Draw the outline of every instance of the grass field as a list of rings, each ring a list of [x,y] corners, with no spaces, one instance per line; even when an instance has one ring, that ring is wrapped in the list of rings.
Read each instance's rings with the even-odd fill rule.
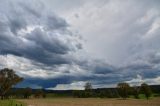
[[[29,106],[160,106],[160,98],[156,98],[148,100],[140,99],[141,100],[131,99],[126,100],[116,99],[108,99],[92,98],[54,98],[50,99],[34,99],[22,100],[18,100],[25,103]]]
[[[14,100],[0,100],[0,106],[28,106],[23,103],[19,101],[18,102]]]

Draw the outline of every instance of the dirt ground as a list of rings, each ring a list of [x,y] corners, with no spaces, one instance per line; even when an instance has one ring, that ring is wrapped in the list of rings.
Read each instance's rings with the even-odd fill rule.
[[[126,100],[116,99],[109,99],[93,98],[53,98],[51,99],[31,99],[19,100],[17,101],[21,101],[27,104],[27,106],[160,106],[160,98],[156,98],[148,100],[142,100],[130,99]]]

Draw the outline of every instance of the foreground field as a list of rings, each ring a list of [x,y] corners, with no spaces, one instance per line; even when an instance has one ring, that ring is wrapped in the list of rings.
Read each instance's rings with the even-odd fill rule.
[[[27,106],[21,102],[18,102],[14,100],[0,100],[0,106]]]
[[[113,99],[108,99],[92,98],[55,98],[51,99],[36,99],[22,100],[18,100],[23,102],[25,103],[29,106],[160,106],[160,98],[156,98],[148,100],[139,100],[131,99],[127,100]]]

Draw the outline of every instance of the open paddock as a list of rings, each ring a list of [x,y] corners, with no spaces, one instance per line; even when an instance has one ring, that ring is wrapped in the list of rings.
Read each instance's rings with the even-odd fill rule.
[[[155,98],[147,100],[143,99],[129,99],[125,100],[119,99],[115,99],[99,98],[48,98],[44,99],[30,99],[18,100],[25,103],[29,106],[160,106],[160,98]]]

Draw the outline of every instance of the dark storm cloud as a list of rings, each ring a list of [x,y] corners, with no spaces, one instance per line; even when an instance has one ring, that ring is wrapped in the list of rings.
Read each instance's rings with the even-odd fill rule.
[[[69,64],[70,60],[65,58],[65,54],[66,55],[70,52],[74,51],[79,48],[78,47],[79,43],[74,41],[74,45],[70,38],[73,36],[69,30],[67,30],[68,25],[66,21],[63,19],[57,16],[51,11],[50,12],[44,7],[40,3],[40,7],[33,7],[33,4],[30,2],[26,2],[27,4],[24,3],[19,1],[20,2],[11,2],[6,5],[11,5],[6,10],[1,12],[0,17],[0,28],[1,26],[0,33],[0,54],[12,54],[18,56],[24,57],[47,65],[62,64]],[[0,11],[3,10],[0,7]],[[44,9],[41,12],[40,9]],[[36,4],[39,5],[39,3]]]
[[[16,18],[17,19],[10,19],[9,25],[11,32],[14,32],[12,33],[17,34],[17,31],[21,29],[26,27],[26,23],[25,20]]]
[[[113,73],[117,70],[116,69],[114,66],[110,65],[103,60],[89,60],[91,61],[85,60],[87,61],[78,61],[77,65],[78,63],[79,65],[82,69],[87,70],[90,72],[94,73],[95,74],[106,74]]]
[[[62,71],[61,71],[57,68],[62,66],[52,67],[50,71],[50,67],[46,68],[44,68],[44,66],[38,66],[43,68],[45,70],[49,70],[46,72],[50,72],[52,70],[57,70],[57,72],[60,72],[60,76],[58,73],[57,76],[55,78],[49,77],[44,78],[46,79],[41,78],[37,78],[31,77],[30,79],[29,75],[26,79],[25,83],[29,83],[29,87],[31,83],[31,88],[34,84],[34,86],[38,86],[46,88],[53,87],[55,87],[60,84],[70,84],[74,81],[75,82],[82,81],[86,82],[87,81],[91,82],[92,84],[97,86],[98,87],[103,87],[108,86],[114,84],[116,84],[120,82],[129,81],[136,77],[137,75],[141,75],[143,79],[150,78],[155,78],[160,75],[160,71],[158,67],[157,68],[153,67],[156,65],[152,63],[149,61],[154,59],[152,58],[147,59],[149,60],[145,60],[141,59],[142,63],[137,62],[133,64],[130,63],[125,66],[119,68],[109,65],[103,61],[98,60],[86,61],[82,61],[78,63],[77,63],[79,68],[83,70],[84,70],[85,73],[83,75],[83,71],[77,72],[79,73],[74,73],[78,70],[75,68],[68,68],[72,66],[70,66],[64,70]],[[148,61],[146,64],[145,61]],[[71,71],[72,69],[73,71],[73,72]]]
[[[41,29],[38,28],[36,29],[29,34],[26,38],[27,39],[30,41],[33,41],[35,43],[45,51],[45,50],[52,53],[52,52],[56,54],[67,54],[68,51],[70,51],[70,48],[62,42],[61,42],[55,37],[50,37],[50,36],[49,34],[48,36],[46,32],[42,32]],[[53,34],[52,36],[54,36]]]
[[[72,81],[76,79],[76,77],[75,76],[67,75],[69,76],[62,75],[61,77],[55,78],[46,79],[36,78],[26,78],[24,81],[17,85],[17,87],[25,87],[24,84],[27,84],[26,88],[28,86],[29,86],[33,88],[39,87],[44,88],[54,87],[59,84],[68,84],[72,82]]]
[[[113,1],[104,2],[94,1],[89,1],[82,3],[83,5],[79,5],[80,0],[73,6],[71,2],[66,2],[60,6],[66,9],[65,4],[67,4],[67,9],[72,7],[76,8],[81,7],[70,12],[77,11],[72,14],[78,14],[78,18],[76,20],[69,16],[70,13],[64,12],[69,17],[71,24],[67,23],[65,19],[61,18],[51,11],[57,11],[53,6],[55,1],[49,1],[44,3],[37,0],[27,1],[15,0],[11,1],[5,0],[7,1],[0,1],[0,53],[1,58],[0,67],[9,67],[14,69],[17,73],[25,78],[23,83],[17,86],[29,87],[28,86],[35,88],[40,87],[48,88],[49,87],[55,87],[60,84],[70,84],[81,81],[84,82],[88,81],[97,86],[101,87],[126,81],[130,81],[138,75],[144,78],[155,78],[160,76],[160,56],[159,45],[160,37],[158,36],[159,32],[157,28],[159,22],[159,1],[129,1],[125,2]],[[88,40],[85,46],[86,46],[87,52],[99,52],[96,54],[92,53],[96,58],[100,56],[105,59],[93,59],[86,52],[79,41],[80,38],[76,37],[73,32],[69,30],[72,23],[74,27],[78,26],[78,31],[82,31]],[[115,64],[110,65],[114,59],[120,61]],[[82,53],[76,54],[78,49],[82,49]],[[93,50],[89,47],[88,44],[93,46]],[[89,41],[93,41],[93,43],[89,44]],[[84,4],[88,2],[89,6]],[[147,35],[151,30],[153,32]],[[126,60],[126,64],[124,65],[124,60]],[[47,8],[50,4],[51,8]],[[128,58],[132,58],[128,61],[127,60]],[[96,6],[97,3],[101,5]],[[58,3],[62,3],[58,0]],[[149,54],[152,50],[153,52]],[[7,56],[2,56],[7,54]],[[104,11],[106,11],[104,15]]]

